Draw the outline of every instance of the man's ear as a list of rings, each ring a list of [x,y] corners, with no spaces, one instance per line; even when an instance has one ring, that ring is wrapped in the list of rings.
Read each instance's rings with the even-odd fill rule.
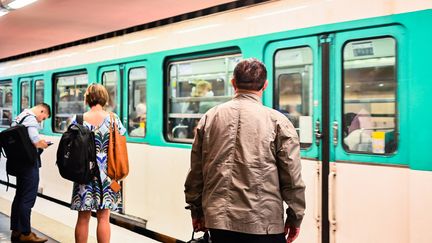
[[[237,86],[236,85],[234,77],[232,80],[231,78],[231,83],[234,88],[234,90],[237,90]]]
[[[264,85],[262,89],[263,92],[267,87],[268,85],[268,80],[266,80]]]

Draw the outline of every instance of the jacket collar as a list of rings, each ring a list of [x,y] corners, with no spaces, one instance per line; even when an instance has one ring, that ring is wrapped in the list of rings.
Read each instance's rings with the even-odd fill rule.
[[[260,103],[262,103],[261,97],[255,94],[246,92],[239,92],[232,98],[235,99],[244,99],[254,101]]]

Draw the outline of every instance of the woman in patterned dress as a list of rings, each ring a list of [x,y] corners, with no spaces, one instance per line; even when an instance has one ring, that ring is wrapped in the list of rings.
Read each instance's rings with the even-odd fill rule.
[[[95,133],[96,154],[97,164],[99,168],[102,187],[101,189],[100,183],[96,177],[87,184],[82,184],[74,183],[72,197],[71,210],[78,210],[78,217],[75,229],[75,241],[78,243],[87,242],[89,223],[91,215],[91,211],[96,211],[97,217],[97,239],[99,243],[110,242],[110,225],[109,223],[110,211],[120,211],[122,206],[121,201],[121,196],[120,192],[116,193],[110,188],[111,180],[107,175],[107,152],[109,141],[110,115],[103,107],[108,103],[109,96],[105,87],[99,84],[91,84],[87,89],[85,96],[85,103],[91,107],[89,111],[83,114],[83,124]],[[124,135],[125,129],[116,114],[115,117],[115,122],[119,129],[120,134]]]

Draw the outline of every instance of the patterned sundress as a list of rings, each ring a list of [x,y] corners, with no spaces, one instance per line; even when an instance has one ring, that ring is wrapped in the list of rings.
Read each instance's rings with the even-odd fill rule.
[[[97,164],[99,168],[103,191],[101,189],[98,180],[96,177],[87,184],[82,184],[74,183],[73,188],[71,207],[72,210],[82,211],[108,209],[119,212],[122,208],[121,195],[120,190],[117,194],[110,188],[111,180],[107,175],[107,153],[109,141],[110,115],[109,114],[99,126],[94,126],[84,121],[83,124],[89,129],[93,131],[95,135],[96,153]],[[118,117],[115,114],[115,122],[119,128],[119,133],[123,135],[126,131]],[[77,123],[75,116],[72,123]]]

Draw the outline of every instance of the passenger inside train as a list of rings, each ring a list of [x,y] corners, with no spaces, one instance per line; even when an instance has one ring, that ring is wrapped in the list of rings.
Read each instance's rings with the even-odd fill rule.
[[[345,116],[346,125],[344,128],[345,135],[344,142],[346,146],[347,146],[349,150],[364,152],[372,152],[372,136],[371,138],[372,126],[370,114],[366,110],[362,109],[358,114],[352,113],[346,113]]]
[[[133,119],[132,126],[133,127],[129,135],[131,136],[138,137],[145,137],[146,117],[147,114],[146,109],[146,104],[142,103],[139,103],[136,107],[136,117]]]

